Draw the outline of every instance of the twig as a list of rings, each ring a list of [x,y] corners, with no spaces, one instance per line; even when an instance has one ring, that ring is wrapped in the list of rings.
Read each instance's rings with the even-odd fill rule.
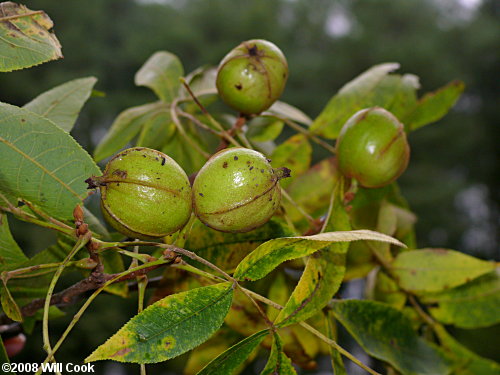
[[[91,238],[93,233],[87,232],[86,234],[80,237],[73,248],[64,260],[59,266],[56,271],[53,277],[49,286],[45,300],[42,324],[43,336],[44,349],[49,353],[52,349],[51,348],[48,323],[49,319],[49,310],[51,298],[56,284],[64,269],[66,265],[80,249],[84,247]]]
[[[227,133],[223,126],[217,121],[213,118],[213,117],[208,111],[201,103],[191,89],[189,85],[185,79],[181,77],[180,80],[183,85],[188,92],[192,99],[197,105],[200,109],[204,115],[206,115],[211,124],[216,128],[223,133]],[[237,143],[234,139],[232,140]],[[228,136],[231,137],[231,135]]]
[[[327,150],[331,153],[335,155],[336,151],[334,147],[330,145],[318,137],[312,134],[307,130],[302,127],[289,119],[283,118],[273,115],[273,117],[275,117],[282,121],[295,130],[311,139],[311,140]]]
[[[83,305],[75,315],[70,323],[60,338],[48,355],[44,361],[44,364],[48,363],[53,357],[56,352],[62,344],[65,339],[75,325],[94,299],[109,285],[113,283],[121,281],[130,278],[134,278],[138,275],[141,270],[151,268],[149,267],[159,266],[172,263],[175,259],[160,259],[156,261],[149,264],[145,264],[118,274],[113,278],[107,281],[101,286],[87,299]]]
[[[327,215],[323,223],[320,233],[323,233],[326,229],[331,218],[335,201],[336,196],[342,197],[343,193],[342,188],[344,184],[343,177],[340,177],[339,181],[337,183],[334,187],[331,194],[329,206],[328,210]]]
[[[208,159],[211,155],[205,151],[189,136],[187,134],[179,118],[178,117],[176,112],[177,100],[174,100],[172,104],[171,103],[170,112],[171,118],[182,137],[199,153],[205,158]]]
[[[310,222],[308,223],[315,225],[316,220],[309,214],[296,202],[294,200],[288,193],[284,188],[281,188],[281,192],[282,194],[289,202],[291,204]]]

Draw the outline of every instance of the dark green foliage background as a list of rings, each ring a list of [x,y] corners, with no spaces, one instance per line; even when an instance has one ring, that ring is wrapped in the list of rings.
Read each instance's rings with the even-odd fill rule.
[[[403,193],[418,216],[417,235],[420,246],[453,248],[484,258],[500,258],[498,246],[499,149],[494,135],[498,133],[498,68],[498,20],[500,4],[492,0],[483,0],[477,10],[469,14],[459,3],[425,0],[389,1],[265,0],[245,1],[219,0],[150,1],[114,0],[63,1],[57,0],[28,0],[23,2],[28,8],[45,10],[56,24],[55,31],[63,47],[64,59],[21,71],[0,75],[0,101],[22,106],[40,93],[69,80],[92,75],[99,79],[95,89],[105,92],[106,96],[91,99],[84,109],[72,135],[91,152],[118,113],[128,107],[154,100],[150,90],[134,87],[134,74],[149,56],[157,50],[167,50],[179,56],[187,71],[206,64],[216,65],[225,53],[241,41],[252,38],[266,38],[277,44],[287,56],[291,75],[283,99],[300,108],[314,118],[334,93],[345,83],[372,65],[392,61],[401,63],[400,72],[417,74],[426,90],[431,91],[456,78],[465,81],[466,90],[456,107],[439,124],[411,134],[412,153],[410,167],[400,180]],[[73,355],[94,348],[130,316],[136,305],[106,296],[84,318],[59,357],[70,363]],[[30,239],[17,226],[17,239],[22,248],[40,249],[52,239],[34,231]],[[347,17],[351,31],[344,35],[330,36],[324,26],[343,13]],[[31,350],[42,350],[40,344],[32,341],[16,362],[29,361]],[[113,301],[113,313],[106,312],[106,299]],[[123,303],[124,316],[117,316],[118,303]],[[474,346],[474,333],[468,332],[467,342]],[[83,326],[96,333],[88,335],[82,333]],[[99,321],[106,322],[101,329],[95,325]]]

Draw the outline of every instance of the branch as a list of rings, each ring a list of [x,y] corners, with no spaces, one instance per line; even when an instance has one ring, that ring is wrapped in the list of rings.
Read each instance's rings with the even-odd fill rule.
[[[98,289],[103,286],[106,282],[115,278],[121,273],[111,274],[102,273],[102,265],[99,266],[95,268],[88,277],[78,282],[64,290],[53,295],[50,301],[50,305],[55,305],[59,307],[63,307],[75,304],[76,302],[88,292]],[[44,307],[45,298],[40,298],[32,301],[20,309],[23,317],[33,316],[37,311]],[[144,275],[160,267],[170,264],[171,263],[164,263],[166,264],[155,265],[135,271],[122,277],[114,282],[119,282],[134,279],[138,276]],[[4,324],[8,324],[13,321],[4,314],[0,314],[0,325]],[[151,284],[150,286],[154,286],[157,281]]]

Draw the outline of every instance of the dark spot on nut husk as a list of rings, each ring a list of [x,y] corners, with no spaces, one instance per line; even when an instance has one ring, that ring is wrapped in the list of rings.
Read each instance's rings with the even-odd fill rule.
[[[238,156],[234,156],[234,160],[237,161],[238,160]]]
[[[161,165],[164,166],[166,162],[166,160],[163,156],[161,159],[162,159]]]
[[[199,193],[200,196],[203,197],[204,197],[203,193]]]
[[[266,158],[267,162],[271,163],[273,161],[271,159],[267,158],[267,160]]]
[[[22,118],[21,117],[21,121],[22,123],[26,122],[26,119]]]
[[[249,168],[249,170],[253,170],[255,168],[253,166]]]
[[[260,173],[264,173],[264,169],[259,170],[262,172]]]
[[[228,164],[229,163],[225,162],[223,164],[223,168],[227,168]]]
[[[253,47],[248,48],[248,52],[250,56],[257,56],[258,54],[258,50],[256,45],[251,46]]]
[[[235,87],[237,90],[241,90],[243,87],[241,83],[239,83],[235,85]]]

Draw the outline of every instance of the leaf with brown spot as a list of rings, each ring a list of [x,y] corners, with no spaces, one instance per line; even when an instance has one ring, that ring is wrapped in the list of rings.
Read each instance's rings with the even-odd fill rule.
[[[0,72],[6,72],[26,68],[56,59],[62,58],[61,46],[55,34],[50,31],[53,27],[53,23],[46,13],[42,11],[33,11],[22,5],[11,2],[0,3]]]
[[[156,363],[173,358],[190,350],[204,342],[216,331],[220,328],[231,304],[233,293],[233,285],[228,282],[194,289],[166,297],[156,302],[134,317],[102,345],[97,348],[85,361],[89,362],[107,359],[112,359],[120,362],[147,363]]]

